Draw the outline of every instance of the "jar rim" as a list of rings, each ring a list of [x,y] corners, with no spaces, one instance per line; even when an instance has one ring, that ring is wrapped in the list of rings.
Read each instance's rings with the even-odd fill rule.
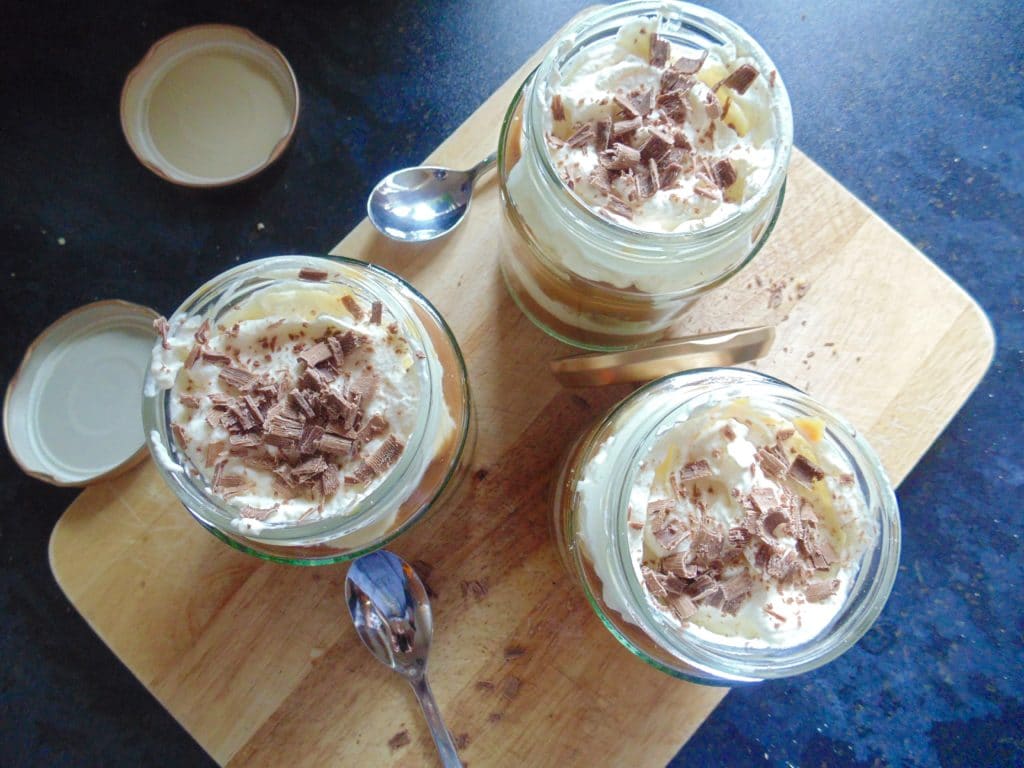
[[[221,294],[243,288],[248,280],[264,281],[243,297],[241,301],[279,282],[315,289],[333,282],[348,285],[381,300],[419,346],[434,346],[425,327],[407,302],[415,302],[428,314],[450,343],[464,395],[464,414],[450,413],[456,443],[452,461],[438,487],[437,493],[395,529],[339,559],[347,559],[384,545],[416,521],[451,481],[467,442],[470,428],[468,378],[462,353],[450,328],[430,301],[398,275],[374,264],[341,256],[312,256],[291,254],[253,260],[216,275],[193,292],[172,315],[206,314],[231,306],[238,293]],[[175,470],[155,456],[160,473],[192,515],[219,538],[240,549],[265,558],[287,562],[305,561],[301,558],[273,557],[239,544],[233,536],[255,544],[300,547],[353,536],[375,524],[385,514],[398,508],[402,500],[395,496],[429,438],[437,436],[428,427],[439,419],[437,400],[444,408],[443,381],[446,374],[427,359],[422,367],[421,386],[427,391],[439,392],[438,398],[423,397],[411,439],[399,460],[378,485],[356,503],[354,511],[306,521],[269,524],[257,531],[243,531],[231,524],[238,511],[219,496],[208,491],[204,475]],[[167,405],[174,388],[158,389],[148,372],[142,412],[148,445],[154,453],[162,449],[182,462],[191,463],[171,438]],[[347,271],[339,279],[304,283],[296,277],[302,267]],[[154,450],[153,432],[159,436],[160,446]]]
[[[898,508],[893,490],[873,449],[847,421],[813,398],[780,379],[749,370],[709,368],[682,372],[648,383],[615,406],[601,421],[607,425],[645,393],[709,376],[723,376],[721,383],[709,390],[679,398],[670,408],[661,411],[636,439],[625,470],[611,481],[613,501],[605,506],[605,530],[610,531],[609,562],[614,568],[611,578],[629,591],[625,596],[643,632],[661,648],[699,674],[694,675],[652,657],[615,628],[614,611],[585,584],[588,599],[603,622],[624,645],[647,662],[675,676],[707,682],[700,674],[728,684],[783,677],[809,671],[841,655],[869,629],[883,608],[892,587],[898,567],[900,540]],[[652,606],[636,573],[623,517],[622,526],[608,519],[625,509],[641,455],[645,454],[661,426],[678,420],[681,413],[711,403],[749,396],[752,388],[759,402],[783,400],[823,419],[832,438],[840,438],[842,451],[852,454],[856,475],[865,482],[861,489],[866,507],[873,512],[877,530],[873,544],[862,554],[850,591],[836,614],[821,633],[793,647],[755,647],[713,644],[671,626],[658,609]],[[728,391],[743,388],[742,396]]]
[[[630,0],[620,4],[600,8],[580,19],[560,37],[521,89],[526,106],[523,118],[523,129],[540,161],[540,167],[549,180],[565,192],[574,212],[594,227],[657,249],[684,244],[702,244],[728,236],[739,221],[744,221],[758,212],[785,181],[793,142],[792,110],[787,90],[773,62],[757,41],[735,22],[710,9],[679,0]],[[544,136],[539,88],[561,61],[570,59],[592,41],[585,39],[589,32],[617,30],[621,24],[644,13],[658,16],[659,22],[671,21],[693,32],[699,32],[705,36],[720,35],[724,42],[742,42],[746,53],[758,61],[759,71],[776,71],[773,89],[778,93],[771,106],[777,130],[772,168],[766,180],[751,198],[722,220],[704,228],[682,232],[660,232],[640,229],[603,217],[566,185],[555,169]],[[664,261],[663,251],[657,259]]]

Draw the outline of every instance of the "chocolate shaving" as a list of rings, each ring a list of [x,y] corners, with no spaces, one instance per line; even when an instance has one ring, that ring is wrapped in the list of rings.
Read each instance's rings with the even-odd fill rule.
[[[188,439],[183,427],[176,422],[171,425],[172,432],[179,445],[183,448],[188,445]]]
[[[633,103],[632,101],[617,94],[613,98],[614,103],[624,112],[630,117],[640,117],[641,114]]]
[[[308,418],[312,418],[315,414],[313,407],[306,393],[296,388],[291,390],[290,396],[303,414]]]
[[[756,509],[764,515],[770,512],[778,507],[777,497],[775,493],[771,488],[759,487],[755,487],[751,489],[749,497]]]
[[[672,137],[656,130],[652,130],[640,150],[640,154],[641,160],[646,161],[650,159],[659,160],[673,147],[674,141]]]
[[[813,603],[821,602],[827,599],[837,592],[839,586],[839,582],[836,578],[830,581],[823,581],[813,582],[807,585],[804,589],[805,598],[808,602]]]
[[[194,334],[194,338],[197,344],[204,345],[208,342],[209,336],[210,322],[208,318],[205,318],[200,326]]]
[[[729,88],[739,94],[744,94],[759,74],[757,69],[748,63],[742,65],[731,73],[712,89],[717,91],[719,87],[724,86]]]
[[[676,163],[672,163],[659,171],[659,181],[661,189],[671,188],[678,179],[683,170],[682,166]]]
[[[380,325],[382,321],[383,306],[382,301],[376,300],[371,303],[370,323],[376,325]]]
[[[778,455],[775,451],[769,448],[761,447],[756,453],[756,459],[759,465],[766,474],[775,477],[781,477],[790,469],[785,460]]]
[[[191,349],[185,361],[184,366],[186,369],[191,370],[200,356],[202,351],[201,347],[197,344],[194,344]]]
[[[352,440],[328,433],[321,436],[317,445],[317,449],[322,453],[334,455],[342,455],[348,453],[354,444]]]
[[[593,169],[589,178],[592,185],[604,194],[609,194],[611,190],[611,181],[608,169],[600,165],[596,165]]]
[[[365,316],[365,311],[359,302],[351,295],[346,295],[342,297],[342,303],[357,322],[362,322]]]
[[[228,444],[233,452],[240,452],[246,449],[255,448],[263,444],[263,440],[260,434],[253,433],[235,434],[229,435]]]
[[[320,449],[320,441],[324,434],[323,428],[319,426],[307,424],[304,428],[298,447],[300,454],[305,455],[312,455]]]
[[[654,105],[654,94],[652,90],[644,88],[630,93],[630,97],[635,110],[642,116],[647,116],[651,111]]]
[[[798,454],[788,469],[789,475],[793,477],[797,482],[809,488],[815,482],[824,478],[824,473],[822,469],[813,463],[801,454]]]
[[[170,327],[168,321],[162,316],[153,320],[152,326],[154,330],[161,338],[161,345],[163,349],[168,350],[172,348],[168,338]]]
[[[604,210],[608,212],[631,220],[633,215],[632,208],[626,203],[617,197],[611,196],[605,205]]]
[[[341,483],[338,470],[334,465],[327,465],[324,471],[320,476],[320,493],[325,498],[332,496],[340,487]]]
[[[591,124],[586,123],[580,125],[572,135],[566,140],[566,144],[570,147],[575,148],[581,148],[587,146],[595,137],[594,130]]]
[[[654,537],[663,548],[668,551],[674,550],[682,541],[686,539],[689,533],[683,526],[679,519],[672,517],[667,520],[664,525],[657,530],[652,532]]]
[[[179,398],[179,402],[185,407],[193,409],[200,407],[201,401],[198,396],[190,394],[182,394]]]
[[[669,41],[661,38],[652,33],[650,41],[650,64],[655,67],[660,68],[665,66],[671,53],[671,45]]]
[[[673,597],[669,601],[669,605],[677,616],[680,621],[686,621],[694,615],[698,611],[698,607],[694,601],[687,595],[678,595]]]
[[[721,103],[714,92],[709,90],[704,97],[704,102],[707,116],[711,121],[720,117],[723,112]]]
[[[367,465],[378,475],[381,475],[397,461],[405,447],[403,443],[397,438],[393,434],[389,434],[381,446],[366,461]]]
[[[251,373],[242,369],[231,366],[227,366],[219,372],[218,377],[221,382],[240,391],[244,391],[256,381],[256,377]]]
[[[304,426],[302,422],[291,418],[278,411],[272,409],[265,418],[263,427],[265,442],[282,448],[295,446],[303,438]]]
[[[725,189],[731,186],[735,183],[738,177],[736,170],[730,160],[726,158],[715,163],[713,167],[713,173],[715,181],[720,188]]]
[[[602,154],[600,161],[604,166],[610,170],[625,170],[635,168],[639,165],[641,158],[640,151],[620,142],[616,142],[611,149]]]
[[[673,91],[687,92],[692,88],[696,81],[689,75],[674,67],[669,67],[662,73],[659,84],[659,89],[661,93],[667,93]]]
[[[673,63],[672,68],[677,70],[684,74],[691,75],[696,74],[701,68],[708,54],[707,50],[702,50],[698,58],[694,58],[683,56],[680,57]]]
[[[215,365],[228,366],[233,362],[231,357],[225,354],[215,353],[204,349],[201,353],[202,359]]]
[[[790,522],[788,516],[779,509],[775,509],[765,515],[763,519],[763,524],[766,531],[779,539],[779,535],[775,532],[777,528],[784,523]]]
[[[654,158],[648,159],[648,171],[652,186],[655,192],[661,188],[661,182],[657,164]]]
[[[565,120],[566,116],[562,99],[560,94],[555,94],[552,99],[551,104],[551,109],[553,120],[557,122]]]
[[[260,521],[264,521],[268,519],[270,515],[278,509],[279,505],[276,504],[269,508],[259,508],[247,505],[242,507],[239,512],[239,517],[249,519]]]
[[[708,462],[704,459],[691,462],[683,466],[678,472],[678,477],[681,482],[687,482],[698,479],[709,477],[713,475],[712,471]]]
[[[332,349],[327,343],[321,342],[300,352],[298,358],[306,364],[310,368],[314,368],[333,357]]]
[[[654,597],[663,599],[667,598],[667,593],[663,582],[655,572],[645,565],[641,567],[641,574],[648,592]]]
[[[325,280],[328,276],[328,271],[314,268],[304,267],[299,270],[298,275],[299,279],[316,282]]]
[[[612,140],[620,140],[630,135],[640,128],[642,124],[641,118],[638,117],[614,122],[611,127],[609,141],[603,149],[608,149]]]
[[[687,114],[687,106],[685,94],[681,91],[672,91],[667,93],[662,93],[658,98],[656,103],[659,109],[665,116],[678,123],[682,123],[685,119]]]
[[[610,116],[606,116],[598,120],[593,123],[593,131],[595,139],[595,146],[598,152],[607,150],[612,139],[613,131],[613,124]]]

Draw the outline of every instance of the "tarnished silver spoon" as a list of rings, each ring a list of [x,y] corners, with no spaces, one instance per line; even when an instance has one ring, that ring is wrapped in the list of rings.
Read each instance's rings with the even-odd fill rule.
[[[400,674],[409,682],[422,708],[444,768],[462,768],[453,738],[445,726],[426,677],[427,660],[432,638],[432,621],[430,605],[424,586],[410,565],[392,553],[382,550],[361,557],[350,565],[345,586],[346,601],[357,632],[363,643],[379,661]]]
[[[392,239],[405,242],[420,242],[432,240],[447,234],[460,223],[468,211],[476,178],[496,164],[497,152],[491,154],[469,170],[460,171],[428,166],[408,168],[393,172],[378,183],[369,196],[367,204],[368,217],[378,231]]]

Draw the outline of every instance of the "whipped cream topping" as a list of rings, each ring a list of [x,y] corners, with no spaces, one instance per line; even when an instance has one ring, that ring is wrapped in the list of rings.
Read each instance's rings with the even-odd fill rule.
[[[672,629],[693,640],[730,646],[790,648],[811,640],[824,632],[841,609],[858,572],[860,560],[878,535],[848,462],[826,435],[820,422],[810,419],[789,420],[769,406],[745,400],[704,407],[658,433],[635,478],[628,507],[611,525],[625,526],[633,573],[650,605]],[[634,623],[639,623],[621,585],[616,585],[604,563],[609,548],[596,520],[598,493],[621,449],[612,437],[586,467],[580,487],[583,506],[583,537],[605,586],[605,603]]]
[[[657,36],[657,24],[640,18],[623,26],[616,37],[586,47],[565,66],[553,91],[545,125],[551,159],[566,185],[593,209],[622,224],[647,232],[676,233],[708,228],[731,217],[767,183],[777,150],[772,110],[775,74],[758,72],[756,60],[729,43],[699,53]]]
[[[210,489],[240,511],[232,523],[243,532],[256,533],[269,525],[347,514],[387,477],[418,425],[426,354],[416,347],[387,308],[378,302],[368,307],[343,286],[326,284],[289,290],[263,291],[227,311],[213,328],[194,316],[173,316],[153,350],[151,380],[159,389],[171,389],[169,404],[170,426],[179,449],[187,458],[186,471],[199,474]]]

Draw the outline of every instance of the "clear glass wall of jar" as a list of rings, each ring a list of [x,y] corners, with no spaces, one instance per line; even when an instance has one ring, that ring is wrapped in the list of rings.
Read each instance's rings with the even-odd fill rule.
[[[581,586],[591,606],[611,633],[630,651],[648,663],[672,675],[699,683],[728,685],[789,676],[813,669],[841,655],[867,631],[883,608],[896,575],[900,548],[900,524],[895,496],[876,455],[852,427],[817,402],[788,384],[755,372],[736,369],[703,369],[673,375],[645,385],[616,406],[578,440],[569,452],[556,485],[553,516],[555,540],[565,566]],[[640,579],[628,539],[629,507],[641,464],[656,435],[706,405],[733,402],[740,398],[767,405],[790,420],[809,417],[823,421],[825,438],[853,468],[854,490],[862,499],[877,533],[858,563],[847,594],[834,617],[818,635],[792,646],[762,646],[710,641],[706,634],[683,632],[654,607]]]
[[[249,527],[240,525],[238,504],[211,490],[210,467],[198,468],[175,438],[171,401],[177,394],[170,381],[158,381],[152,369],[147,377],[142,410],[148,446],[165,481],[196,520],[218,538],[234,548],[265,559],[296,565],[318,565],[349,560],[386,544],[423,517],[432,505],[452,496],[466,466],[475,434],[465,365],[458,344],[442,317],[423,296],[393,273],[363,262],[336,257],[280,256],[250,262],[219,275],[193,293],[170,319],[171,327],[193,328],[208,319],[212,330],[224,325],[220,320],[239,308],[258,307],[284,292],[309,292],[312,306],[337,292],[353,295],[366,309],[378,301],[413,350],[419,385],[414,428],[399,459],[376,486],[345,513]],[[299,278],[301,270],[313,280]]]
[[[636,346],[662,336],[696,298],[729,279],[747,264],[766,242],[781,208],[792,141],[792,118],[788,96],[772,62],[756,42],[736,24],[709,10],[685,3],[629,2],[598,10],[579,21],[556,44],[538,68],[519,89],[507,111],[499,142],[499,172],[503,214],[502,274],[510,292],[521,309],[543,330],[568,343],[588,349],[609,350]],[[755,61],[764,81],[756,87],[771,88],[773,162],[760,188],[725,220],[692,231],[667,233],[638,230],[603,217],[568,187],[552,164],[545,134],[545,116],[551,111],[551,95],[567,62],[586,48],[613,39],[622,25],[639,17],[659,21],[659,35],[691,51],[726,44]]]

